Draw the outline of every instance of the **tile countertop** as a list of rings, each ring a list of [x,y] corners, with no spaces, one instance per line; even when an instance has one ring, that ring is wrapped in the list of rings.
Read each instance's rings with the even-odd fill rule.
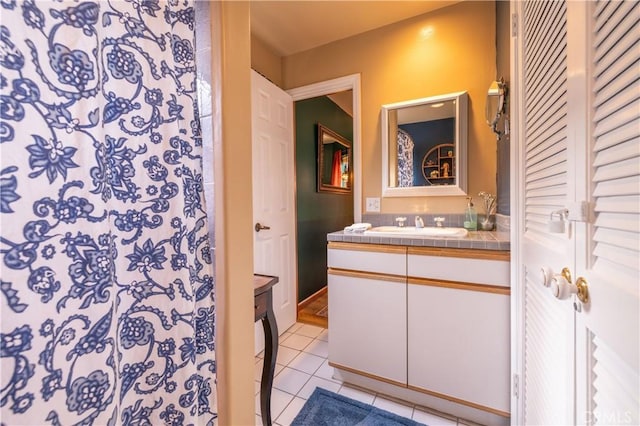
[[[379,244],[412,246],[425,247],[436,247],[459,248],[486,250],[499,250],[510,251],[510,232],[486,231],[473,231],[463,238],[443,237],[397,238],[399,237],[376,236],[365,235],[361,233],[350,233],[342,231],[338,231],[327,234],[327,241]]]

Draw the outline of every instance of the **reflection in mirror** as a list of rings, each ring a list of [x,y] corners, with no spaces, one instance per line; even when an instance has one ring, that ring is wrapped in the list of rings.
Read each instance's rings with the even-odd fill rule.
[[[351,151],[351,143],[346,139],[332,130],[318,123],[318,192],[343,193],[350,193],[352,186],[352,179],[351,166],[352,162]]]
[[[467,110],[467,92],[458,92],[450,94],[384,105],[382,107],[383,196],[417,196],[462,195],[466,194]]]

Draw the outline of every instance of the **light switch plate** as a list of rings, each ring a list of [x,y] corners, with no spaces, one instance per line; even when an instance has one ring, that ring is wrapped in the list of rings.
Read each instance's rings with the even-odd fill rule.
[[[366,212],[380,212],[380,198],[378,197],[370,197],[372,198],[367,197],[366,200]]]

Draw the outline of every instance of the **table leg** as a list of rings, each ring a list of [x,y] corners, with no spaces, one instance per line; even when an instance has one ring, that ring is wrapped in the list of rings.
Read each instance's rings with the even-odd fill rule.
[[[278,348],[278,331],[275,316],[272,307],[272,295],[270,291],[266,314],[262,321],[265,338],[265,344],[264,361],[262,375],[260,394],[261,404],[262,422],[264,426],[272,426],[271,411],[271,395],[274,375]]]

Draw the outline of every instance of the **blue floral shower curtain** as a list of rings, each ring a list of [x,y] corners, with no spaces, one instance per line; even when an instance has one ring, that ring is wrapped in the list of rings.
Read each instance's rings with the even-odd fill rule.
[[[413,162],[414,148],[415,144],[410,134],[401,129],[397,129],[397,147],[398,169],[398,187],[411,187],[414,183],[413,170],[414,166]]]
[[[0,193],[1,323],[0,346],[0,418],[3,425],[32,424],[70,425],[107,424],[208,424],[215,419],[214,282],[203,195],[200,132],[196,103],[193,0],[24,1],[0,0],[0,90]]]

